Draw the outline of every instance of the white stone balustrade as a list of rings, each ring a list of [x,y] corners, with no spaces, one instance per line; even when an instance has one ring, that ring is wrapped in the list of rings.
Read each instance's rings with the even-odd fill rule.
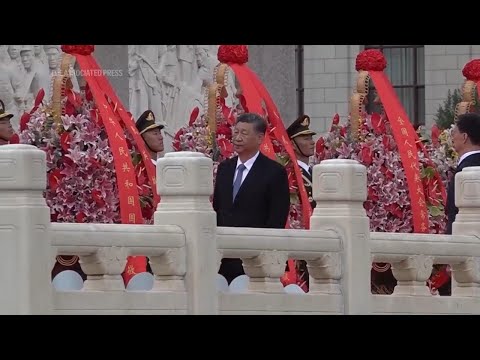
[[[179,226],[169,225],[155,225],[145,226],[117,224],[85,224],[51,223],[51,241],[56,250],[56,255],[78,255],[83,270],[87,276],[84,286],[84,290],[111,291],[123,291],[125,287],[121,275],[125,268],[128,256],[147,256],[150,260],[151,267],[155,276],[154,291],[162,288],[184,290],[183,281],[185,273],[185,255],[178,258],[178,254],[183,255],[185,250],[185,238],[183,230]],[[162,238],[160,243],[158,239],[160,234]]]
[[[74,224],[50,223],[50,213],[42,194],[46,184],[45,153],[26,144],[0,146],[0,288],[0,313],[5,314],[350,314],[390,313],[404,314],[480,314],[479,300],[480,276],[479,264],[480,252],[480,167],[465,169],[456,175],[456,199],[460,210],[451,235],[371,233],[363,204],[366,197],[366,172],[363,166],[352,160],[328,160],[314,167],[313,179],[316,208],[311,219],[311,230],[258,229],[216,227],[215,214],[209,201],[213,188],[211,160],[198,153],[182,152],[168,154],[157,162],[157,187],[162,199],[155,214],[155,225]],[[81,291],[55,292],[51,283],[51,261],[57,254],[78,255],[87,279]],[[249,277],[249,287],[242,293],[221,293],[215,286],[221,257],[237,257],[242,259],[246,273]],[[125,291],[121,276],[127,256],[148,256],[155,279],[151,291]],[[310,276],[310,292],[306,294],[286,294],[279,281],[288,258],[307,260]],[[371,295],[370,290],[371,261],[391,263],[398,284],[393,295]],[[430,295],[425,283],[431,272],[432,264],[451,264],[455,281],[452,296],[444,297]]]

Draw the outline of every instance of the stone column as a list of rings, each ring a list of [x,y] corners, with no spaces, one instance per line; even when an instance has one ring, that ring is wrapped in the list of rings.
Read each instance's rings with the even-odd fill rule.
[[[17,145],[0,145],[0,287],[2,295],[0,297],[0,313],[25,315],[38,314],[49,314],[52,306],[50,277],[51,272],[50,263],[51,249],[49,236],[50,222],[50,211],[43,196],[43,192],[46,187],[46,156],[44,152],[31,145]]]
[[[465,168],[460,172],[455,175],[455,203],[459,210],[452,228],[452,235],[472,235],[480,239],[480,166]],[[475,257],[465,259],[467,260],[459,264],[452,264],[452,272],[453,276],[452,283],[452,296],[480,297],[480,274],[479,269],[480,263],[480,259]]]
[[[155,225],[178,225],[185,231],[186,243],[186,272],[185,283],[187,292],[188,314],[218,314],[218,298],[216,284],[217,271],[216,214],[209,200],[213,190],[213,164],[212,160],[197,152],[170,152],[157,161],[157,187],[161,200],[155,213],[154,220]]]
[[[363,204],[367,197],[367,184],[366,167],[354,160],[340,159],[324,160],[320,165],[315,165],[313,169],[313,198],[317,201],[317,205],[312,215],[310,229],[315,230],[333,230],[340,236],[342,244],[341,260],[343,269],[341,282],[345,314],[371,314],[371,296],[370,278],[371,260],[369,219],[363,206]],[[336,271],[332,271],[333,276]]]

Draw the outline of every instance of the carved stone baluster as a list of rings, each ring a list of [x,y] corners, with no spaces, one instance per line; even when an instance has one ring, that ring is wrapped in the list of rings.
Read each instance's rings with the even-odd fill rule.
[[[341,241],[342,278],[341,283],[345,315],[371,314],[370,270],[371,266],[370,237],[369,220],[363,205],[367,197],[367,182],[366,167],[353,160],[343,159],[328,159],[313,167],[313,197],[317,204],[310,221],[310,229],[319,230],[334,231],[339,237]]]
[[[455,281],[456,281],[456,285],[453,289],[452,294],[453,296],[472,297],[480,297],[480,259],[478,258],[470,257],[465,261],[461,263],[452,265],[452,275]]]
[[[341,257],[339,253],[328,253],[323,255],[319,258],[314,260],[308,260],[307,264],[310,276],[311,276],[310,285],[309,294],[319,293],[336,294],[341,294],[341,287],[340,283],[342,271],[341,264]]]
[[[183,229],[185,233],[186,268],[185,283],[187,290],[187,298],[188,314],[197,314],[205,315],[218,314],[218,304],[216,280],[218,271],[217,260],[216,227],[216,216],[209,198],[213,192],[213,164],[212,160],[197,152],[172,152],[157,161],[157,189],[162,199],[155,213],[155,225],[177,225]]]
[[[46,156],[44,151],[29,145],[19,144],[15,145],[0,145],[0,238],[2,249],[0,253],[0,287],[2,294],[0,298],[0,313],[9,315],[48,314],[52,311],[51,269],[49,262],[51,252],[50,235],[50,210],[45,201],[43,194],[46,188]]]
[[[432,296],[426,284],[426,282],[431,275],[433,266],[433,257],[421,255],[417,255],[415,256],[411,256],[404,260],[399,262],[392,262],[392,271],[394,276],[397,280],[397,284],[392,295],[417,295]]]
[[[452,235],[473,235],[480,239],[480,166],[473,166],[467,167],[455,175],[455,202],[459,210],[452,227]],[[478,296],[478,270],[477,259],[467,259],[464,263],[458,264],[452,264],[452,271],[453,275],[452,286],[452,294],[460,296]]]
[[[284,274],[286,264],[288,257],[286,253],[273,251],[271,252],[264,252],[257,256],[252,258],[242,258],[245,273],[250,279],[249,290],[255,292],[280,293],[284,293],[283,286],[280,281],[280,277]]]
[[[186,255],[185,248],[176,248],[167,250],[162,254],[158,256],[151,256],[149,257],[152,270],[155,276],[154,285],[152,291],[185,291],[184,279],[186,272]]]
[[[125,289],[123,279],[121,275],[125,268],[127,261],[127,253],[125,248],[112,247],[110,248],[99,248],[93,255],[81,256],[79,261],[83,271],[87,275],[87,279],[84,284],[84,291],[124,291]]]

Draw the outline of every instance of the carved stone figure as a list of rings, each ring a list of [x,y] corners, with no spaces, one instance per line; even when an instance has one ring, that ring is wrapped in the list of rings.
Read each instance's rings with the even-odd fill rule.
[[[166,52],[164,56],[164,65],[161,70],[162,74],[161,76],[163,91],[163,108],[164,110],[163,117],[166,127],[166,132],[170,132],[174,128],[172,126],[175,114],[175,101],[178,95],[180,87],[179,83],[178,64],[178,60],[176,56],[176,45],[162,45],[166,47]]]
[[[164,131],[165,137],[165,152],[171,151],[171,144],[174,136],[180,127],[184,126],[189,121],[190,114],[195,107],[199,107],[201,113],[203,113],[205,88],[212,82],[214,67],[218,64],[217,55],[218,45],[129,45],[129,73],[130,111],[136,119],[147,109],[152,110],[155,114],[165,125]],[[155,99],[158,105],[155,110],[154,105],[149,99],[146,88],[153,89],[155,85],[158,95]],[[145,58],[154,59],[146,61]],[[143,68],[138,65],[143,63]]]
[[[24,94],[23,98],[24,102],[24,106],[23,110],[28,111],[33,107],[34,99],[40,90],[41,89],[49,89],[50,83],[46,69],[42,69],[41,64],[35,62],[33,46],[25,45],[20,51],[21,60],[25,70],[24,77]]]
[[[48,69],[49,86],[45,90],[45,97],[49,102],[51,99],[51,90],[53,78],[54,76],[59,74],[60,67],[61,63],[61,58],[62,53],[60,45],[44,45],[43,47],[45,55],[46,62]],[[71,70],[72,73],[70,79],[72,83],[73,89],[76,92],[80,92],[80,88],[78,80],[73,68]]]
[[[213,53],[211,50],[212,45],[195,45],[195,49],[196,61],[198,78],[201,82],[200,86],[207,87],[212,82],[212,78],[213,70],[218,61],[216,57],[216,52]]]
[[[129,85],[129,103],[130,111],[136,119],[146,110],[151,110],[155,115],[158,123],[164,123],[162,105],[161,69],[160,68],[162,61],[161,56],[167,52],[161,49],[166,45],[129,45],[129,58],[128,63]]]
[[[17,68],[20,73],[24,72],[24,69],[21,61],[20,54],[21,45],[9,45],[7,50],[10,57],[11,61],[16,68]]]
[[[14,68],[9,64],[0,63],[0,98],[4,103],[6,112],[14,115],[11,119],[11,124],[15,131],[17,131],[19,123],[19,105],[23,102],[22,93],[23,95],[22,79]]]
[[[44,45],[44,50],[46,55],[47,63],[49,68],[49,72],[50,76],[59,68],[61,59],[61,49],[59,45]]]
[[[42,45],[33,45],[34,55],[37,62],[45,66],[46,68],[47,64],[47,58],[43,48]]]
[[[195,56],[195,52],[194,45],[176,45],[177,52],[177,56],[179,65],[180,81],[188,85],[194,80],[193,76],[194,72],[194,67],[196,67]]]
[[[11,61],[10,57],[8,53],[8,49],[7,45],[0,45],[0,64],[10,65]]]
[[[13,45],[8,46],[6,45],[0,45],[0,99],[4,102],[6,110],[7,111],[15,116],[11,119],[11,123],[15,131],[17,130],[19,122],[20,107],[23,103],[22,94],[23,96],[22,81],[22,73],[18,65],[17,61],[20,60],[19,53],[19,46]],[[20,65],[23,70],[23,66],[20,61]]]

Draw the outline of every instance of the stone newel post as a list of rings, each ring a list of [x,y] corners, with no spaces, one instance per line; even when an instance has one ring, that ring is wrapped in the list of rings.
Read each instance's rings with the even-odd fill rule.
[[[172,152],[157,161],[157,190],[161,197],[161,201],[155,213],[154,221],[156,225],[178,225],[185,231],[186,239],[186,272],[185,283],[188,296],[188,314],[218,314],[218,299],[216,286],[217,262],[216,227],[216,216],[209,199],[213,191],[213,161],[202,154],[194,152]]]
[[[50,210],[46,204],[43,195],[46,185],[46,157],[44,152],[33,146],[16,144],[0,146],[0,285],[1,292],[0,301],[0,313],[5,314],[48,314],[51,310],[51,296],[50,241],[49,237],[50,219]]]
[[[459,210],[452,228],[452,235],[475,235],[480,241],[480,166],[468,167],[457,173],[455,177],[455,203]],[[452,283],[452,295],[457,296],[480,297],[480,258],[472,257],[463,262],[458,264],[452,264],[452,272],[453,276]]]
[[[317,205],[311,217],[311,230],[332,230],[339,234],[342,244],[342,291],[344,300],[345,314],[369,314],[371,310],[371,287],[370,283],[371,255],[369,243],[370,238],[369,221],[363,204],[367,197],[367,186],[366,167],[353,160],[333,159],[324,161],[313,167],[313,197],[316,201]]]

